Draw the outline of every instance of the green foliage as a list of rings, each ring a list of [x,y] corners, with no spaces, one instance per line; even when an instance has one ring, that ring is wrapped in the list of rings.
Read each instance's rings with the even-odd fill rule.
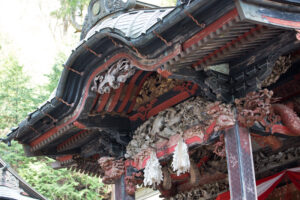
[[[159,1],[147,0],[139,0],[139,1],[147,3],[156,5],[162,7],[169,7],[176,6],[177,0],[161,0],[158,2]]]
[[[91,177],[64,169],[55,170],[49,165],[55,160],[45,157],[26,157],[21,144],[13,141],[10,148],[5,143],[0,143],[0,156],[14,168],[19,174],[23,178],[38,191],[49,199],[57,200],[72,199],[103,199],[103,195],[107,194],[109,188],[104,186],[99,178]],[[8,128],[14,126],[26,117],[27,113],[34,111],[38,106],[48,98],[50,93],[56,88],[60,74],[62,69],[61,65],[65,59],[65,55],[61,54],[57,57],[56,63],[53,67],[52,72],[46,76],[48,79],[48,83],[42,86],[30,85],[30,77],[23,72],[23,68],[18,62],[16,58],[13,54],[8,54],[0,49],[0,137],[4,137],[8,132]]]
[[[48,74],[44,75],[47,77],[48,81],[44,88],[47,92],[52,93],[54,91],[58,84],[61,73],[63,68],[62,66],[66,59],[66,57],[63,53],[59,53],[56,59],[56,62],[52,68],[52,71]]]
[[[160,6],[175,6],[177,2],[177,0],[161,0],[160,2]]]
[[[29,184],[46,197],[50,199],[56,200],[75,199],[73,200],[88,199],[103,199],[104,195],[109,192],[109,188],[102,183],[98,178],[92,177],[78,173],[75,173],[66,169],[53,170],[50,164],[55,161],[46,157],[31,157],[29,158],[25,156],[22,146],[16,142],[14,140],[11,147],[8,147],[5,143],[0,143],[0,153],[1,157],[13,167],[18,172],[20,176],[24,178]]]
[[[69,23],[70,24],[74,27],[76,31],[81,31],[81,26],[84,18],[84,14],[83,14],[87,9],[88,3],[89,5],[90,0],[60,0],[60,8],[51,13],[51,15],[62,21],[64,24],[65,32],[68,27]]]
[[[56,17],[60,19],[64,19],[70,17],[74,12],[78,11],[82,13],[83,11],[86,7],[90,1],[91,0],[60,0],[60,8],[54,12],[53,13]]]
[[[63,69],[63,63],[65,62],[66,58],[65,54],[61,53],[60,52],[56,58],[56,61],[52,68],[51,72],[48,74],[43,75],[46,77],[47,81],[48,82],[44,85],[37,86],[37,88],[39,91],[39,95],[38,97],[41,101],[42,102],[47,100],[52,93],[54,93],[59,81],[60,76]]]
[[[1,61],[0,64],[0,129],[10,126],[16,125],[19,121],[25,117],[27,113],[33,110],[35,105],[39,102],[37,102],[36,94],[34,94],[34,90],[28,85],[29,77],[23,72],[23,68],[18,62],[16,58],[12,55],[9,55]]]
[[[65,33],[68,28],[71,24],[76,31],[76,32],[80,32],[81,31],[84,19],[85,13],[87,10],[88,5],[90,1],[91,0],[60,0],[60,5],[59,9],[56,10],[51,13],[51,15],[58,19],[62,21],[64,25],[64,32],[65,30]],[[178,0],[161,0],[158,5],[159,6],[164,6],[162,7],[171,6],[175,6],[177,1]],[[152,2],[149,0],[140,0],[151,4]]]

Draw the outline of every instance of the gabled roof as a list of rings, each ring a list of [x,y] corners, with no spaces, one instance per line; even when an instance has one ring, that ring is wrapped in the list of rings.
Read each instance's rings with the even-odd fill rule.
[[[39,193],[33,188],[23,179],[4,161],[0,158],[0,198],[3,199],[27,200],[35,199],[46,200],[44,196]]]

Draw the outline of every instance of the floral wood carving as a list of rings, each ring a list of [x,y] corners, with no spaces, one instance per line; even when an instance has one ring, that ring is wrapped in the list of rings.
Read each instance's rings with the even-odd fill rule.
[[[159,74],[155,73],[150,76],[147,79],[144,83],[136,99],[136,103],[137,103],[135,110],[139,104],[140,105],[141,105],[151,101],[151,100],[156,98],[161,95],[167,92],[176,86],[182,84],[182,81],[180,81],[172,79],[167,79],[160,76]]]
[[[141,152],[149,148],[153,144],[157,142],[165,141],[165,139],[157,136],[158,134],[166,138],[169,138],[174,135],[185,132],[189,128],[199,125],[205,127],[209,125],[209,121],[206,108],[209,102],[200,97],[198,97],[186,101],[171,108],[166,109],[158,113],[158,115],[151,117],[136,129],[132,139],[126,148],[127,150],[125,157],[128,158],[130,157],[133,158]],[[145,114],[147,109],[145,107]]]
[[[291,56],[289,55],[287,56],[280,56],[273,67],[272,73],[262,82],[262,87],[266,87],[274,83],[279,79],[282,74],[286,73],[287,70],[291,67],[292,63]]]
[[[136,129],[132,139],[127,147],[127,151],[125,155],[126,159],[130,157],[134,159],[138,154],[140,152],[145,150],[155,143],[164,141],[168,138],[179,133],[182,134],[184,139],[194,136],[204,137],[205,130],[216,120],[215,131],[221,130],[230,126],[234,125],[235,122],[232,110],[230,104],[212,103],[200,97],[196,97],[179,104],[174,107],[172,107],[158,113],[158,115],[151,117]],[[184,88],[188,88],[192,91],[193,85],[185,84]],[[145,112],[143,118],[146,114],[147,110],[145,107]],[[178,86],[177,89],[181,89]]]
[[[266,130],[269,131],[272,125],[279,121],[279,119],[273,112],[272,106],[271,103],[273,92],[266,89],[255,92],[251,92],[246,95],[246,97],[238,99],[235,99],[235,103],[237,108],[238,116],[238,120],[243,126],[248,127],[248,128],[253,126],[255,122],[263,122],[266,118],[270,122],[269,124],[265,124],[266,126]]]
[[[213,144],[214,148],[213,152],[217,155],[224,158],[225,157],[226,157],[225,143],[224,138],[224,134],[222,134],[221,136],[220,134],[219,141],[217,141],[214,145]]]
[[[224,129],[234,125],[235,121],[234,115],[232,111],[231,104],[221,104],[220,102],[216,102],[214,103],[210,103],[207,108],[207,114],[211,117],[212,121],[216,120],[216,125],[214,129],[214,131],[216,131]]]
[[[94,78],[94,82],[92,87],[91,90],[99,93],[102,94],[106,93],[110,93],[111,89],[117,89],[119,88],[121,83],[123,83],[130,77],[135,73],[135,66],[131,65],[130,61],[126,59],[124,59],[120,60],[111,66],[107,72],[108,73],[103,73],[98,75]]]
[[[270,132],[272,126],[280,121],[289,129],[291,135],[300,135],[300,119],[294,111],[289,107],[285,105],[281,104],[270,104],[277,100],[272,98],[273,92],[266,89],[263,90],[249,93],[246,97],[240,99],[236,99],[235,101],[237,108],[238,114],[238,118],[239,122],[243,124],[243,126],[248,127],[248,128],[253,126],[255,122],[258,122],[265,126],[266,132]]]
[[[104,175],[102,179],[102,182],[106,184],[114,184],[116,180],[118,180],[123,175],[125,171],[124,162],[122,159],[118,160],[114,160],[116,159],[112,157],[103,157],[98,160],[98,162],[102,170],[104,171]]]

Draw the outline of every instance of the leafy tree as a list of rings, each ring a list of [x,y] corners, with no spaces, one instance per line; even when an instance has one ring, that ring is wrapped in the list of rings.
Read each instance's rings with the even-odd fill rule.
[[[48,81],[48,82],[44,87],[44,88],[48,93],[52,93],[55,89],[56,88],[59,81],[63,67],[62,66],[66,59],[66,55],[61,52],[62,53],[59,53],[56,59],[56,61],[52,68],[52,71],[48,74],[44,75],[47,77]]]
[[[62,169],[56,170],[52,169],[51,164],[55,160],[45,157],[26,157],[23,150],[22,146],[15,141],[13,141],[11,147],[8,147],[5,143],[0,143],[0,156],[12,166],[19,174],[22,177],[32,186],[38,191],[46,197],[50,199],[57,200],[65,200],[70,199],[74,200],[89,199],[100,199],[107,198],[110,188],[104,185],[98,178],[92,177],[75,172],[70,171],[66,169]]]
[[[52,93],[56,91],[55,90],[58,84],[63,68],[63,63],[64,63],[66,59],[66,55],[61,52],[57,54],[56,61],[53,66],[52,69],[49,74],[47,74],[43,75],[47,78],[47,81],[45,85],[43,85],[37,86],[37,87],[40,92],[38,97],[42,102],[47,100]]]
[[[76,32],[80,32],[82,28],[82,25],[84,17],[84,10],[85,12],[90,1],[91,0],[60,0],[60,8],[51,13],[54,16],[58,19],[62,20],[64,24],[64,28],[65,32],[66,32],[69,25],[72,25]]]
[[[0,70],[0,129],[10,126],[14,126],[15,125],[26,116],[27,113],[33,110],[38,101],[35,97],[33,88],[29,86],[29,77],[23,72],[23,68],[18,62],[14,55],[9,55],[1,61]]]
[[[109,192],[109,187],[103,185],[99,178],[91,177],[79,173],[75,173],[66,169],[53,170],[50,165],[55,160],[45,157],[26,157],[21,144],[13,141],[10,148],[5,143],[0,143],[0,156],[7,162],[31,185],[38,191],[49,199],[58,200],[72,199],[76,200],[83,199],[103,199]],[[0,49],[0,138],[9,132],[8,128],[14,126],[26,117],[27,113],[35,110],[37,106],[47,99],[49,95],[57,85],[60,74],[62,69],[61,65],[65,57],[62,53],[58,57],[51,73],[47,75],[48,83],[42,86],[30,85],[30,77],[23,72],[23,68],[18,62],[16,58],[13,54],[7,54]]]
[[[160,2],[160,6],[175,6],[177,2],[177,0],[161,0]]]
[[[76,32],[81,32],[84,19],[87,8],[90,1],[91,0],[60,0],[60,5],[59,9],[56,10],[51,13],[52,15],[53,16],[62,21],[64,25],[64,31],[66,32],[70,24],[74,28]],[[159,6],[175,6],[177,1],[178,0],[161,0],[159,4]],[[146,2],[151,3],[151,1],[149,0],[140,0]]]

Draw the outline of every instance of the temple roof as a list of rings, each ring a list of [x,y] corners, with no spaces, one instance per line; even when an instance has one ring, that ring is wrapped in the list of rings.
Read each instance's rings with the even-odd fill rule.
[[[30,186],[6,163],[0,158],[0,195],[1,199],[11,199],[22,200],[39,199],[43,200],[46,199],[43,195],[39,194],[35,189]]]
[[[27,154],[32,156],[45,155],[57,159],[56,167],[71,166],[76,162],[80,169],[80,161],[85,162],[84,169],[98,175],[102,173],[97,167],[95,160],[103,156],[125,157],[126,147],[132,138],[134,131],[147,120],[164,110],[196,96],[202,96],[205,100],[218,101],[232,103],[233,98],[243,97],[249,92],[258,90],[263,82],[270,74],[275,63],[279,56],[288,54],[300,46],[295,36],[293,28],[265,21],[248,20],[240,7],[231,0],[196,0],[186,4],[182,4],[172,8],[156,8],[136,10],[117,10],[111,13],[106,13],[102,18],[90,20],[95,24],[88,30],[67,60],[54,96],[42,106],[33,112],[10,133],[6,141],[14,139],[22,143]],[[270,9],[279,10],[275,8],[265,8],[266,12],[260,15],[267,15]]]

